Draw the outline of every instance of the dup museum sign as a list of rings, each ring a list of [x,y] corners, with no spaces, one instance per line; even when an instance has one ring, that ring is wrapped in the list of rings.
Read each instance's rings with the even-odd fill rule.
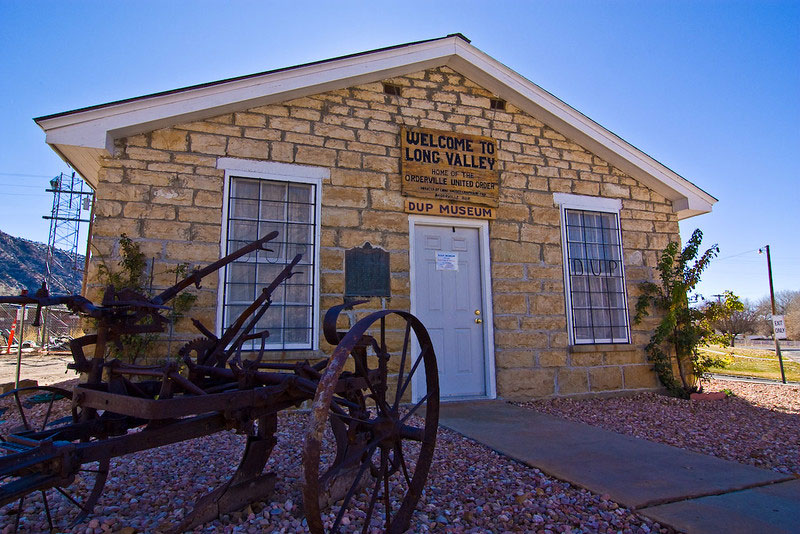
[[[401,133],[401,160],[402,192],[404,196],[433,200],[422,205],[446,206],[442,215],[487,218],[494,218],[499,201],[499,177],[496,140],[487,137],[419,128],[402,128]],[[482,209],[477,208],[467,209],[467,205],[475,204],[491,207]],[[407,213],[410,205],[416,206],[413,200],[405,202]],[[451,210],[448,206],[459,207]],[[410,211],[420,213],[419,209]]]

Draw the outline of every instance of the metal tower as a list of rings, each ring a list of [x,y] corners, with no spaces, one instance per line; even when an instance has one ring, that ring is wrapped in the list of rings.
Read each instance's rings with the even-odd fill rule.
[[[87,218],[82,218],[82,211],[91,209],[94,192],[86,186],[82,179],[72,172],[71,176],[63,173],[50,180],[50,188],[45,190],[54,194],[51,214],[42,217],[50,222],[50,230],[47,251],[45,281],[50,292],[54,293],[71,294],[80,292],[80,283],[72,287],[68,284],[59,284],[59,287],[53,287],[54,280],[51,274],[57,265],[69,270],[82,271],[84,266],[78,262],[78,248],[80,223],[91,221]],[[42,328],[42,344],[46,345],[48,341],[46,325],[47,317]],[[68,257],[66,264],[56,255],[56,248],[64,251]]]

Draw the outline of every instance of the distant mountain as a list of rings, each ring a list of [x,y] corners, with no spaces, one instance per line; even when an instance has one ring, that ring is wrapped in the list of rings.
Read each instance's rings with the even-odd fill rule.
[[[22,289],[28,289],[29,293],[33,294],[40,288],[46,272],[47,246],[46,244],[12,236],[0,231],[0,295],[18,295]],[[81,288],[84,260],[84,255],[78,255],[76,262],[64,251],[56,249],[49,290],[51,294],[64,294],[79,293]]]

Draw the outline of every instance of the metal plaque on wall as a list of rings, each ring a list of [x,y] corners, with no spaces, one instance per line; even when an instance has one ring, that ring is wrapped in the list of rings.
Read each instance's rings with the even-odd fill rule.
[[[369,242],[362,247],[358,247],[345,251],[345,297],[390,297],[390,278],[389,255],[387,251],[377,248],[373,248]]]

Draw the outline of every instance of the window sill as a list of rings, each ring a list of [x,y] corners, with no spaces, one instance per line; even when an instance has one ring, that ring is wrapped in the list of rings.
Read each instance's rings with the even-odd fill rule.
[[[575,353],[602,352],[616,352],[629,351],[634,349],[633,345],[629,343],[621,343],[617,344],[589,344],[571,345],[569,348],[570,352]]]

